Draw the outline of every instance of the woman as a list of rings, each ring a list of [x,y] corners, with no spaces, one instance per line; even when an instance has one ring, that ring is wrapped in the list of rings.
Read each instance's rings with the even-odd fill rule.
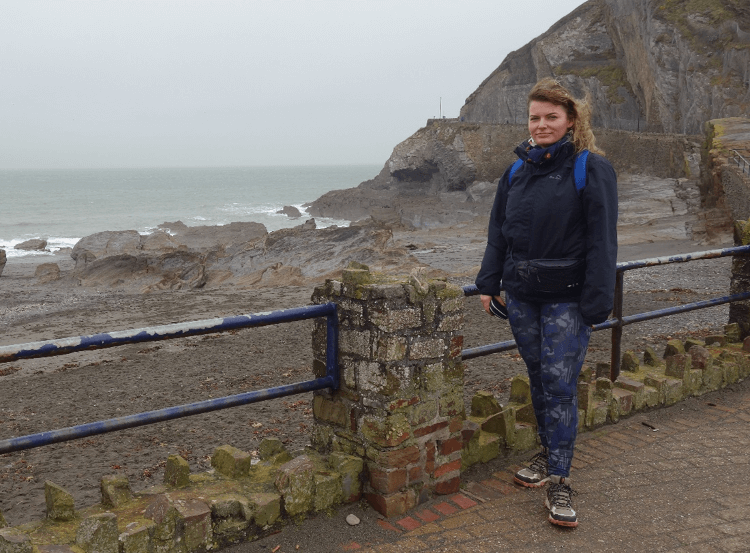
[[[506,293],[508,318],[520,353],[527,366],[532,398],[542,449],[532,460],[530,466],[517,472],[514,481],[526,487],[540,487],[549,482],[545,503],[549,511],[549,521],[556,525],[574,527],[579,523],[571,502],[570,469],[577,430],[577,380],[586,354],[592,326],[606,320],[612,308],[617,250],[617,196],[615,171],[596,146],[590,123],[590,112],[586,103],[573,98],[569,91],[555,80],[548,78],[537,83],[528,96],[528,126],[531,137],[514,150],[520,160],[506,170],[499,183],[491,214],[486,251],[476,282],[485,312],[502,310],[506,303],[500,295],[501,287]]]

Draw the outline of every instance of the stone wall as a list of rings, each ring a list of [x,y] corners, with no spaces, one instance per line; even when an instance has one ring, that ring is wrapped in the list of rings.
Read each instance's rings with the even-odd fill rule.
[[[344,270],[342,281],[330,280],[316,289],[312,299],[316,303],[334,302],[338,305],[340,390],[315,392],[313,410],[316,421],[312,444],[322,453],[339,452],[364,457],[367,474],[364,495],[376,510],[389,517],[403,513],[435,493],[446,494],[458,491],[461,465],[461,433],[464,417],[463,382],[464,365],[461,361],[464,293],[462,289],[440,281],[424,282],[417,276],[399,280],[377,275],[360,265]],[[325,372],[325,322],[319,320],[313,338],[315,373],[319,375]]]
[[[750,218],[750,177],[746,174],[742,172],[740,168],[730,163],[722,166],[721,177],[722,186],[725,199],[725,204],[734,220],[746,220]]]

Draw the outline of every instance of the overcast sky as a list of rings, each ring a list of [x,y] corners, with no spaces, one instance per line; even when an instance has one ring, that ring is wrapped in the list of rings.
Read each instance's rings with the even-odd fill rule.
[[[455,118],[465,100],[510,52],[523,46],[581,4],[583,0],[537,0],[532,3],[502,0],[254,0],[232,2],[220,0],[62,1],[6,0],[0,19],[0,168],[159,167],[385,163],[394,146],[441,113]]]

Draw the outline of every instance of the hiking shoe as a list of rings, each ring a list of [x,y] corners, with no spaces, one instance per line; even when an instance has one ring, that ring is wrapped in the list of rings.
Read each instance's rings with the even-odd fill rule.
[[[568,527],[577,527],[578,523],[576,513],[571,504],[571,498],[578,493],[571,489],[569,478],[551,474],[548,478],[549,484],[546,495],[545,501],[545,505],[549,511],[548,521],[553,524]]]
[[[535,488],[542,487],[547,482],[548,468],[548,451],[545,447],[532,458],[528,467],[521,469],[515,473],[514,478],[515,483],[525,487]]]

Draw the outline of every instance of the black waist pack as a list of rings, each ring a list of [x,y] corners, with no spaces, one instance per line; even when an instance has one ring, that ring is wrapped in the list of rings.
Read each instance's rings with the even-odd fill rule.
[[[581,295],[585,273],[585,260],[579,259],[534,259],[536,260],[520,261],[516,262],[517,272],[524,295],[542,298]]]

